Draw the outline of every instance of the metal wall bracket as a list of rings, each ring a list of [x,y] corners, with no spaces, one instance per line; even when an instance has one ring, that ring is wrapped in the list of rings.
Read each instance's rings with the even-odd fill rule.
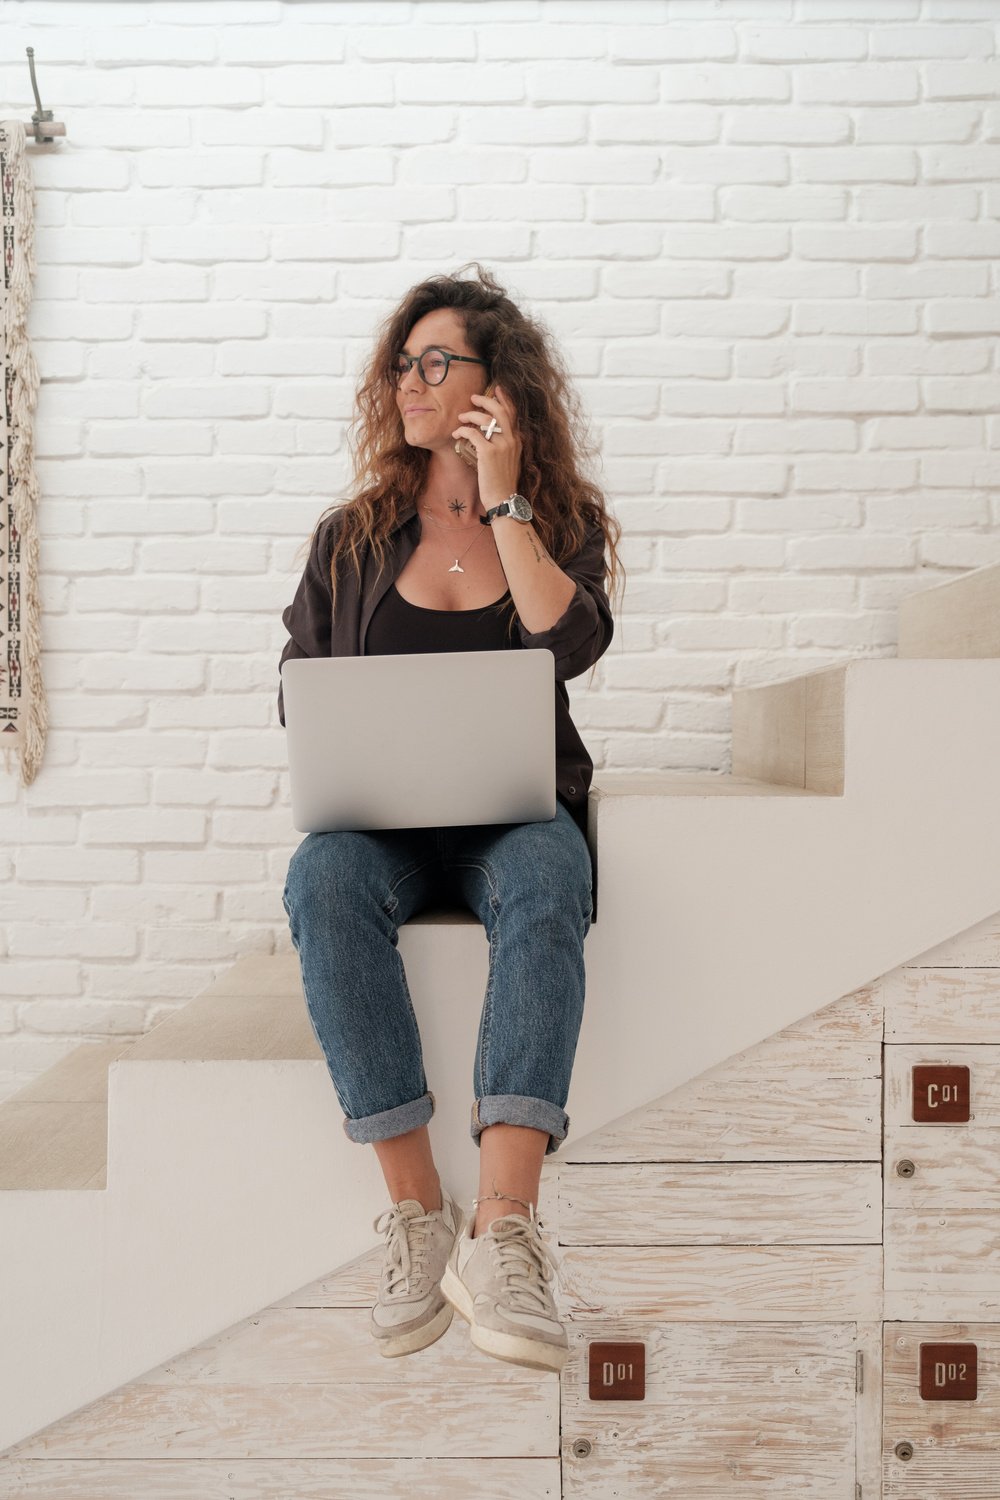
[[[43,110],[36,80],[34,61],[34,48],[29,45],[26,49],[28,58],[31,82],[37,108],[32,115],[32,122],[30,126],[26,124],[27,136],[34,136],[34,144],[51,144],[57,136],[65,137],[66,129],[63,123],[54,121],[52,110]]]

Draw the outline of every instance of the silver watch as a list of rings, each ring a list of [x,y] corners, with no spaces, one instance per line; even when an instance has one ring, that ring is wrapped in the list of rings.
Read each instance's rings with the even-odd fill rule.
[[[529,522],[533,517],[533,512],[530,502],[521,494],[515,492],[510,495],[506,501],[486,511],[485,515],[479,518],[485,524],[491,524],[494,517],[509,515],[521,522]]]

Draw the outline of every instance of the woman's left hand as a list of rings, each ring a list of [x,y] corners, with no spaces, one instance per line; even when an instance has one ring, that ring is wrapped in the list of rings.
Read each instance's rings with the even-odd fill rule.
[[[496,386],[492,395],[473,394],[470,399],[478,404],[475,409],[460,412],[458,416],[469,423],[456,428],[451,436],[468,438],[477,449],[480,499],[485,509],[501,503],[517,489],[520,473],[522,442],[517,429],[516,414],[512,403],[500,387]],[[484,430],[494,416],[497,424],[492,437],[486,440]]]

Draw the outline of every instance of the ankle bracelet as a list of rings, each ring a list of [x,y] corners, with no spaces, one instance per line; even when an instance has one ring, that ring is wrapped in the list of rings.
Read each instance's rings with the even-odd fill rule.
[[[528,1209],[530,1215],[534,1210],[534,1205],[511,1195],[501,1194],[493,1194],[491,1195],[485,1195],[473,1199],[473,1206],[478,1207],[479,1203],[483,1201],[497,1200],[502,1201],[515,1201],[520,1203]]]

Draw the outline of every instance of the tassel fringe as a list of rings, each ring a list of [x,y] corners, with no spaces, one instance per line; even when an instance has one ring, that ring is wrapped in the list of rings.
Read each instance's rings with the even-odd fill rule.
[[[32,415],[36,408],[39,380],[36,362],[26,333],[35,265],[34,248],[33,188],[23,123],[14,119],[0,122],[0,153],[6,184],[12,185],[13,233],[3,295],[3,358],[10,404],[5,416],[9,427],[7,493],[0,498],[13,528],[6,534],[7,576],[19,595],[21,618],[21,715],[14,735],[0,733],[0,747],[4,748],[6,770],[13,771],[12,756],[19,751],[22,785],[29,785],[38,773],[44,752],[48,719],[47,702],[41,675],[40,610],[38,583],[39,545],[37,527],[39,493],[34,467]],[[20,548],[19,577],[12,577],[16,564],[13,555],[15,536]],[[6,670],[0,680],[0,701],[5,696]],[[10,649],[10,637],[1,644]]]

